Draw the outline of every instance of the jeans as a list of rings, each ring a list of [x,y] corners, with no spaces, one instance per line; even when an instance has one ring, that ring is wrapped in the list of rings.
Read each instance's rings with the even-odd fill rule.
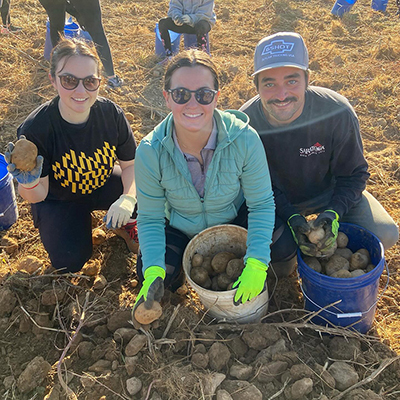
[[[171,52],[171,40],[168,30],[179,33],[183,33],[196,34],[197,40],[197,45],[199,50],[207,50],[207,33],[211,30],[211,26],[207,20],[201,20],[193,27],[187,24],[184,24],[181,26],[176,25],[172,19],[173,18],[167,17],[169,18],[164,18],[159,21],[159,28],[160,34],[165,50]]]
[[[33,219],[35,227],[39,229],[40,237],[45,248],[48,253],[53,267],[64,272],[75,272],[79,271],[92,255],[92,223],[91,212],[94,210],[107,210],[113,202],[115,202],[123,192],[120,167],[116,165],[112,174],[105,185],[95,191],[91,194],[74,201],[45,200],[39,203],[31,204]]]

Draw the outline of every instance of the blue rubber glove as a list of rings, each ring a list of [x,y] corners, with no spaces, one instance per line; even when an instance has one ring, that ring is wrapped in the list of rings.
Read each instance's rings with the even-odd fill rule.
[[[133,310],[133,316],[135,310],[141,303],[145,302],[145,308],[148,309],[152,308],[154,300],[160,302],[164,294],[164,281],[166,273],[164,269],[158,266],[151,266],[146,269],[144,273],[144,280],[140,291],[136,299]]]
[[[335,246],[336,240],[338,235],[339,223],[339,215],[333,210],[326,210],[320,214],[313,223],[313,225],[316,229],[322,227],[325,231],[325,235],[324,239],[320,243],[320,251],[323,253]]]
[[[36,165],[34,169],[30,171],[22,171],[16,168],[15,164],[11,162],[11,154],[14,148],[14,144],[10,142],[7,146],[4,155],[5,160],[8,164],[7,169],[16,180],[20,184],[25,188],[28,189],[32,188],[38,184],[41,176],[43,164],[43,157],[39,155],[36,160]],[[22,139],[25,136],[21,136]]]
[[[315,256],[318,250],[317,246],[309,241],[307,235],[311,230],[311,229],[303,215],[297,214],[293,214],[287,221],[289,227],[292,233],[294,240],[300,249],[303,254],[310,256]]]
[[[181,19],[184,24],[186,24],[191,25],[192,23],[192,18],[187,14],[183,14],[185,15],[182,15]]]
[[[232,288],[237,288],[234,298],[234,304],[238,305],[252,299],[260,294],[264,288],[265,282],[267,275],[267,270],[269,266],[254,258],[249,257],[247,260],[246,265],[238,279],[233,285]]]
[[[129,195],[123,194],[111,205],[104,219],[106,222],[106,227],[109,229],[116,229],[122,226],[127,224],[133,213],[136,203],[136,198]]]

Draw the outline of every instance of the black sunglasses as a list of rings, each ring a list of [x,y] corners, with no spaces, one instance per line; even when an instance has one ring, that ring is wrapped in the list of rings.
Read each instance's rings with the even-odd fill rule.
[[[185,88],[179,87],[180,88],[170,89],[166,91],[171,94],[173,101],[178,104],[184,104],[188,102],[191,98],[192,93],[194,93],[196,101],[200,104],[204,105],[208,105],[213,101],[215,96],[219,92],[216,90],[205,88],[200,88],[196,90],[190,90]]]
[[[84,88],[89,91],[95,91],[99,88],[100,84],[101,78],[97,78],[89,76],[89,77],[82,78],[78,78],[72,75],[68,74],[64,75],[58,75],[62,87],[67,90],[72,90],[78,87],[80,81],[82,81]]]

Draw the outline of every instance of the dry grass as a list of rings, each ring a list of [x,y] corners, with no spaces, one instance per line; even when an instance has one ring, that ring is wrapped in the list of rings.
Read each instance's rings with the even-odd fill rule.
[[[368,188],[388,210],[396,221],[400,221],[400,152],[398,142],[400,134],[399,66],[400,47],[399,20],[395,15],[395,3],[390,1],[386,15],[370,10],[369,2],[359,0],[350,12],[340,21],[329,14],[334,1],[320,0],[266,0],[216,0],[218,22],[210,34],[212,58],[220,68],[222,85],[219,108],[237,108],[256,93],[251,79],[253,52],[256,44],[263,36],[281,30],[295,30],[302,34],[309,48],[311,65],[311,83],[331,88],[346,96],[352,103],[359,117],[365,149],[371,172]],[[135,136],[139,140],[153,128],[167,113],[162,98],[162,71],[154,54],[154,26],[158,19],[167,13],[168,0],[102,0],[103,20],[113,54],[116,71],[127,83],[121,90],[107,92],[103,87],[101,94],[117,102],[128,114]],[[16,136],[16,128],[33,109],[55,94],[47,78],[48,62],[43,59],[46,15],[37,0],[12,0],[12,22],[25,28],[21,34],[1,37],[0,58],[0,143],[2,147]],[[399,271],[400,247],[396,246],[385,254],[391,274],[389,288],[378,304],[376,326],[382,338],[387,340],[393,349],[400,351],[399,327],[400,277]],[[27,243],[20,248],[21,254],[32,253],[46,257],[39,240],[20,237]],[[14,258],[2,260],[4,266],[11,268]],[[23,224],[30,224],[29,216],[24,212]]]

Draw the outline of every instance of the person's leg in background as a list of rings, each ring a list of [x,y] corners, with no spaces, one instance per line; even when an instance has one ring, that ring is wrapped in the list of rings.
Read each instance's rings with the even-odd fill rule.
[[[363,227],[375,234],[379,238],[383,245],[385,250],[389,249],[391,247],[397,242],[399,235],[398,226],[379,202],[368,192],[364,191],[360,202],[341,218],[340,222],[352,223]]]
[[[159,21],[158,25],[161,39],[165,50],[167,58],[168,57],[172,56],[172,47],[170,35],[168,31],[179,33],[185,33],[194,34],[196,33],[195,28],[187,24],[180,25],[176,25],[172,18],[168,17],[160,20]]]
[[[182,269],[182,264],[183,254],[186,247],[190,240],[185,234],[178,230],[167,225],[165,229],[166,241],[166,252],[165,256],[166,270],[166,275],[164,283],[165,288],[175,292],[184,282],[184,273]],[[142,270],[143,266],[141,253],[139,250],[136,267],[139,280],[142,283],[144,279]]]
[[[39,0],[40,4],[44,7],[48,16],[50,25],[50,36],[53,47],[57,45],[61,37],[64,33],[65,19],[66,4],[65,0]]]
[[[103,64],[105,74],[108,79],[108,85],[112,87],[117,87],[121,86],[123,82],[119,77],[115,75],[112,56],[109,44],[102,22],[102,14],[99,0],[70,0],[70,4],[75,8],[78,22],[90,35],[96,45],[96,49]]]
[[[11,24],[10,9],[10,0],[0,0],[0,12],[2,20],[1,33],[2,34],[6,34],[18,32],[22,30],[22,28],[20,27],[15,26]]]
[[[197,45],[199,50],[207,51],[208,46],[207,33],[211,30],[211,26],[209,22],[205,20],[200,20],[199,22],[195,24],[194,28],[197,39]]]

